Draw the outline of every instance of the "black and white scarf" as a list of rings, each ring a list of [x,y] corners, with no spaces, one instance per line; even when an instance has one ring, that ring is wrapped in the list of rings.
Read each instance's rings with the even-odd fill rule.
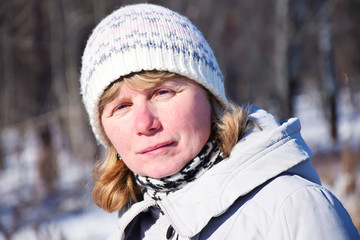
[[[188,183],[193,181],[198,178],[209,169],[214,165],[222,160],[223,156],[218,145],[215,141],[210,138],[198,155],[188,163],[176,174],[158,179],[153,178],[141,176],[137,174],[134,174],[136,180],[138,184],[142,187],[143,191],[148,193],[150,197],[156,200],[159,200],[170,193],[178,190],[185,186]]]

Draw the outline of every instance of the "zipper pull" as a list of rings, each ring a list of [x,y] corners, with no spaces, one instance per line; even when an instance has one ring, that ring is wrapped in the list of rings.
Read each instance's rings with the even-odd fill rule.
[[[166,239],[169,240],[173,238],[175,234],[175,232],[174,228],[170,225],[168,228],[166,235]]]
[[[159,205],[158,202],[156,202],[155,207],[159,209],[161,214],[164,215],[165,215],[163,211]]]

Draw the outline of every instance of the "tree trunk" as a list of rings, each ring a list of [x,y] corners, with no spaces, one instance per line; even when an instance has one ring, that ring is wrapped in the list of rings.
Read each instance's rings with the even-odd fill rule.
[[[82,27],[80,19],[78,15],[74,1],[70,0],[62,0],[64,24],[65,24],[65,43],[64,47],[65,49],[64,54],[65,68],[65,80],[68,90],[67,101],[68,105],[66,114],[66,118],[70,139],[71,151],[73,151],[75,155],[80,157],[81,160],[84,155],[84,139],[83,135],[85,127],[83,126],[84,122],[81,116],[81,102],[79,90],[80,89],[79,85],[78,62],[79,42],[78,35],[73,32],[79,32],[81,27]]]
[[[11,24],[10,22],[11,8],[10,1],[5,1],[1,7],[4,13],[3,20],[3,24],[0,24],[1,38],[1,62],[2,68],[0,72],[1,74],[1,95],[0,118],[0,126],[3,126],[14,120],[14,112],[16,108],[12,108],[13,103],[12,99],[14,88],[14,58],[12,48],[13,50],[13,42],[11,38],[10,29]]]
[[[275,0],[275,15],[274,34],[275,38],[274,55],[274,62],[275,84],[275,92],[274,96],[279,104],[279,111],[277,115],[280,119],[284,119],[289,117],[291,113],[290,107],[291,103],[289,97],[289,86],[287,64],[287,50],[289,42],[288,37],[289,28],[288,24],[289,20],[289,0]]]
[[[289,39],[288,54],[288,65],[287,63],[289,88],[288,90],[289,108],[289,115],[291,116],[294,114],[293,109],[294,97],[297,93],[297,92],[301,78],[301,73],[302,69],[301,67],[303,46],[305,30],[305,26],[304,25],[306,20],[308,5],[308,0],[303,0],[299,1],[290,1],[289,6],[290,17],[291,26]]]
[[[318,18],[319,38],[318,36],[319,44],[319,56],[320,68],[323,84],[324,97],[325,105],[328,109],[330,128],[331,136],[334,142],[338,139],[337,126],[337,91],[338,87],[335,66],[334,61],[332,41],[331,28],[329,20],[329,1],[325,0],[318,0],[317,2],[319,9]]]

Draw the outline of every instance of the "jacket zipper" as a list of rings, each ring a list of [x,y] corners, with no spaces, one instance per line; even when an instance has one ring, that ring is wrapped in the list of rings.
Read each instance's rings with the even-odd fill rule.
[[[162,205],[160,201],[157,201],[156,204],[157,207],[159,207],[161,212],[166,216],[170,223],[170,227],[171,226],[174,228],[175,232],[174,236],[175,235],[177,235],[176,239],[180,238],[179,237],[179,236],[190,239],[190,236],[186,236],[186,235],[179,234],[180,231],[178,229],[175,224],[169,216],[167,211],[166,210]]]
[[[156,202],[152,202],[148,204],[147,204],[141,208],[133,214],[133,217],[128,220],[124,225],[122,229],[120,229],[121,234],[120,239],[124,239],[125,235],[124,236],[125,231],[128,226],[140,213],[149,208],[152,206],[153,206],[157,205],[158,207],[157,203]]]

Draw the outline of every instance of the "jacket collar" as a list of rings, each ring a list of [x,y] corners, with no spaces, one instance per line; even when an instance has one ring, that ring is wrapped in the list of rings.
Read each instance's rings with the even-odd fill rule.
[[[180,190],[169,195],[161,201],[156,202],[148,198],[132,207],[120,220],[120,224],[124,230],[126,226],[137,214],[146,209],[157,204],[162,210],[178,233],[184,237],[191,237],[199,233],[207,224],[211,218],[218,216],[225,212],[238,198],[245,195],[268,180],[294,167],[310,158],[312,154],[310,150],[300,135],[301,126],[299,120],[295,118],[288,120],[280,125],[270,114],[258,108],[254,108],[250,116],[261,129],[255,128],[239,141],[228,158],[214,166],[201,177]]]

